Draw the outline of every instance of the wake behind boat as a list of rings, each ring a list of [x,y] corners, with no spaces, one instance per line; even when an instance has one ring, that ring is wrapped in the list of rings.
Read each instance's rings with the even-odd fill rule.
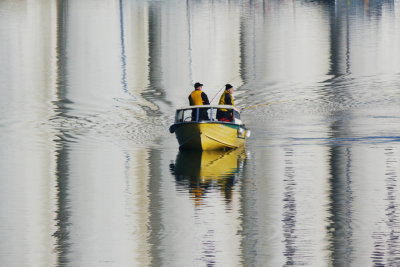
[[[176,134],[180,149],[207,150],[220,150],[237,148],[244,145],[245,139],[250,136],[250,130],[247,129],[240,119],[240,111],[236,107],[229,105],[199,105],[197,106],[190,106],[178,109],[176,111],[174,124],[170,128],[170,132]],[[217,111],[222,109],[225,110],[232,111],[233,115],[232,121],[221,121],[216,118]]]

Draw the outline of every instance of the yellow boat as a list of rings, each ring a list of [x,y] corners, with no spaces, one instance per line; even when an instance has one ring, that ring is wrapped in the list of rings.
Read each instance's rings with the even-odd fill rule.
[[[176,134],[180,149],[207,150],[224,150],[237,148],[244,145],[245,139],[250,136],[250,130],[247,129],[240,119],[240,111],[235,107],[228,105],[201,105],[197,106],[192,106],[181,108],[176,110],[175,118],[175,122],[170,128],[170,132]],[[217,109],[223,109],[232,111],[233,116],[232,121],[221,121],[216,119]]]

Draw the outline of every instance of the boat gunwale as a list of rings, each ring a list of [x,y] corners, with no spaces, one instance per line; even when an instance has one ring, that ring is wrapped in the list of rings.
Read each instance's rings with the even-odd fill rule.
[[[240,113],[241,111],[238,107],[230,105],[195,105],[191,106],[186,106],[179,108],[176,109],[176,111],[181,110],[187,110],[199,108],[208,108],[225,109],[231,109],[236,111]]]
[[[192,121],[182,122],[174,123],[173,125],[190,124],[208,124],[206,123],[214,124],[218,124],[233,125],[240,126],[245,128],[245,126],[244,124],[240,124],[231,122],[218,121],[214,121],[208,120],[210,121],[205,120],[203,121]]]
[[[228,109],[236,111],[239,115],[240,116],[240,109],[234,106],[230,105],[196,105],[192,106],[187,106],[180,108],[176,109],[175,114],[175,119],[173,125],[173,126],[182,125],[180,124],[199,123],[212,123],[225,124],[229,124],[241,126],[245,127],[244,123],[240,120],[240,117],[236,120],[236,119],[232,121],[222,121],[213,119],[205,120],[185,121],[178,121],[177,115],[179,111],[183,111],[197,109],[202,109],[204,108],[216,110],[217,109]],[[234,122],[235,120],[238,121],[239,122]]]

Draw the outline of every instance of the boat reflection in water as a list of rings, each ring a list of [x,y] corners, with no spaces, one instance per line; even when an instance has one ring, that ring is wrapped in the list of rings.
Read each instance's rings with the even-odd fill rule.
[[[183,259],[181,266],[235,266],[242,261],[242,237],[240,233],[242,229],[241,212],[241,179],[246,162],[246,154],[244,146],[233,150],[223,151],[210,151],[188,150],[180,151],[177,155],[175,163],[170,164],[171,173],[174,175],[177,193],[179,200],[179,211],[171,210],[171,213],[178,214],[171,224],[174,229],[179,229],[179,238],[168,243],[170,249],[174,249],[174,255],[180,255],[176,258]]]
[[[177,186],[181,189],[189,190],[190,193],[196,204],[202,204],[202,199],[206,197],[207,193],[216,189],[222,193],[224,198],[229,203],[232,199],[232,194],[233,188],[237,181],[240,172],[243,168],[246,157],[245,149],[243,146],[236,149],[225,151],[209,151],[187,150],[183,150],[178,153],[175,163],[170,165],[171,172],[175,175]]]

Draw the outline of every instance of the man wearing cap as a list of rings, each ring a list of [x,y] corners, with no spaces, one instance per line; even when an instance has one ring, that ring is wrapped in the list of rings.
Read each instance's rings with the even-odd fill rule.
[[[234,106],[234,100],[233,95],[234,89],[232,85],[230,84],[226,84],[225,86],[225,90],[221,96],[219,101],[219,105],[230,105]],[[218,109],[217,112],[217,119],[220,121],[225,121],[229,122],[233,120],[233,114],[232,110],[224,109]]]
[[[207,96],[202,90],[203,84],[196,82],[194,85],[195,90],[191,92],[191,93],[188,98],[191,106],[198,105],[208,105],[210,104]],[[209,119],[206,108],[201,108],[199,114],[199,120],[209,120]],[[197,113],[197,109],[193,109],[192,112],[192,121],[196,120]]]

